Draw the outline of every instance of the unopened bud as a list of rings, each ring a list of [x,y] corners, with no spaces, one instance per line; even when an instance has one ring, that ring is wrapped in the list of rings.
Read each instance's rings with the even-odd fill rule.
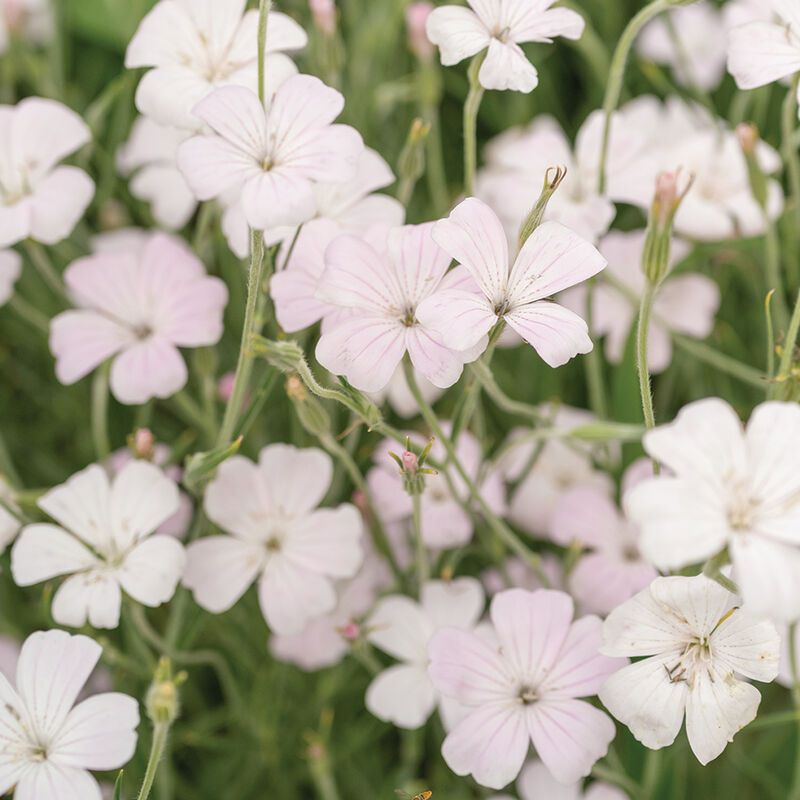
[[[431,129],[431,125],[418,118],[413,121],[405,144],[401,152],[398,162],[398,174],[406,197],[401,197],[401,202],[407,203],[419,178],[425,173],[425,143]]]
[[[361,628],[357,623],[350,621],[338,629],[341,636],[348,641],[356,641],[361,638]]]
[[[694,179],[692,175],[682,192],[679,188],[679,171],[660,173],[657,179],[654,198],[651,208],[642,256],[642,270],[650,283],[656,285],[661,282],[667,273],[669,266],[674,218],[683,199],[693,184]]]
[[[232,394],[235,378],[235,374],[233,371],[229,371],[220,378],[217,385],[217,392],[218,396],[223,403],[227,403]]]
[[[768,181],[757,156],[757,147],[759,140],[758,128],[753,123],[743,123],[736,127],[736,135],[746,163],[750,188],[753,195],[760,208],[766,211],[768,199]]]
[[[431,2],[411,2],[406,11],[406,24],[409,48],[419,60],[426,63],[432,60],[435,54],[435,48],[428,38],[426,30],[427,19],[434,7]]]
[[[253,354],[264,358],[269,363],[280,371],[285,373],[296,372],[304,361],[304,353],[301,347],[294,341],[273,341],[257,335],[252,335],[250,342],[250,349]]]
[[[24,10],[21,0],[5,0],[2,12],[4,14],[7,27],[12,32],[18,32],[22,27]]]
[[[518,240],[518,246],[520,250],[531,235],[542,223],[549,201],[567,175],[567,166],[557,166],[548,168],[545,173],[544,184],[539,198],[521,227]]]
[[[329,437],[331,429],[330,418],[320,402],[312,395],[308,393],[305,387],[299,380],[295,374],[287,380],[286,387],[287,396],[291,399],[299,420],[306,431],[313,436],[320,438]]]
[[[331,35],[336,31],[337,17],[337,13],[334,0],[309,0],[309,4],[314,22],[317,28],[327,35]]]
[[[151,461],[154,456],[154,446],[155,440],[154,436],[150,430],[145,428],[137,428],[127,439],[128,445],[135,458]]]
[[[419,464],[418,457],[412,452],[408,451],[404,451],[401,456],[402,468],[406,474],[413,475],[419,470]]]
[[[169,658],[162,657],[156,669],[153,681],[148,690],[145,701],[145,706],[148,716],[153,723],[171,723],[177,718],[180,708],[178,685],[187,679],[185,673],[180,673],[173,679]]]

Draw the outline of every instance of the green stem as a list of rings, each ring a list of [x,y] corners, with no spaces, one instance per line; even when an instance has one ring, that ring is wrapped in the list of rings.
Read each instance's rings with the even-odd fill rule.
[[[329,756],[326,752],[322,757],[315,759],[310,762],[310,771],[313,782],[320,800],[340,800],[340,796],[335,781]]]
[[[645,426],[649,429],[655,427],[655,422],[647,350],[649,325],[656,291],[656,287],[652,282],[648,281],[641,299],[637,329],[637,345],[636,349],[639,384]]]
[[[743,382],[763,390],[766,383],[766,377],[762,372],[727,355],[716,350],[700,341],[672,332],[671,334],[674,344],[684,351],[725,373]]]
[[[434,105],[423,106],[422,117],[431,124],[431,130],[426,141],[427,161],[427,180],[433,203],[437,214],[444,213],[448,208],[450,200],[448,191],[442,143],[441,121],[438,107]]]
[[[17,313],[21,318],[41,332],[48,336],[50,322],[49,318],[25,300],[19,294],[14,293],[8,302],[9,307]]]
[[[235,436],[246,436],[251,426],[258,417],[271,393],[278,382],[279,374],[276,369],[270,369],[267,374],[255,397],[249,406],[247,411],[239,425]]]
[[[421,521],[421,495],[417,494],[412,494],[412,513],[416,552],[417,586],[418,592],[421,594],[423,587],[429,578],[429,566],[427,552],[423,537]]]
[[[169,731],[171,726],[169,722],[158,722],[154,724],[152,745],[144,779],[137,800],[145,800],[149,797],[158,768],[166,746]]]
[[[232,390],[226,408],[217,442],[218,447],[231,443],[242,406],[252,370],[253,361],[250,351],[249,344],[256,327],[256,313],[259,295],[262,285],[262,277],[265,258],[265,252],[263,232],[252,230],[251,257],[248,284],[247,301],[239,354]]]
[[[800,160],[797,143],[793,140],[797,124],[797,95],[800,82],[800,73],[794,77],[782,106],[782,156],[787,168],[790,191],[795,218],[795,236],[800,227]],[[787,259],[787,265],[791,267],[790,276],[790,285],[796,285],[799,278],[796,258]]]
[[[702,573],[708,578],[716,582],[725,589],[733,594],[737,595],[741,594],[739,588],[735,582],[722,573],[721,568],[730,563],[730,557],[725,549],[710,559],[703,566]]]
[[[423,417],[433,433],[441,442],[445,449],[449,461],[460,475],[472,498],[478,505],[487,522],[497,536],[514,552],[530,565],[545,587],[549,587],[549,580],[543,569],[540,556],[529,549],[502,519],[496,515],[484,500],[478,488],[457,457],[454,443],[444,432],[435,413],[422,394],[416,381],[412,364],[407,357],[404,364],[406,378],[409,388],[419,407]]]
[[[104,461],[111,453],[108,429],[108,409],[110,361],[106,361],[96,371],[93,379],[91,397],[92,395],[91,423],[92,433],[95,451],[98,461]]]
[[[601,352],[598,347],[594,347],[586,356],[584,362],[589,395],[590,407],[597,418],[605,419],[608,417],[608,407],[603,376],[603,368]],[[593,297],[596,287],[596,279],[591,279],[588,284],[586,299],[586,320],[589,330],[593,330],[593,319],[594,311]]]
[[[481,359],[469,365],[469,369],[497,407],[510,414],[528,419],[535,424],[541,423],[542,417],[540,410],[529,404],[509,398],[497,383],[493,373]]]
[[[628,794],[632,798],[638,798],[642,797],[641,788],[638,783],[622,772],[600,763],[596,763],[592,769],[592,775],[597,778],[620,788]]]
[[[478,73],[481,65],[486,56],[485,51],[474,56],[470,64],[468,72],[470,87],[463,111],[464,159],[464,193],[468,197],[473,195],[474,187],[474,181],[477,165],[477,117],[484,91],[478,80]]]
[[[780,272],[780,248],[776,225],[765,208],[763,214],[765,226],[765,266],[766,278],[768,283],[767,290],[774,290],[775,310],[779,330],[786,330],[789,314],[786,302],[786,297]]]
[[[765,314],[767,341],[767,357],[766,361],[767,367],[768,395],[771,390],[771,385],[775,377],[775,346],[774,329],[771,310],[771,301],[773,292],[768,292],[765,301]]]
[[[616,110],[620,98],[625,69],[629,53],[636,38],[644,26],[652,19],[670,7],[668,0],[655,0],[647,6],[639,11],[628,24],[620,37],[611,62],[603,107],[605,119],[598,174],[598,190],[601,195],[605,191],[606,177],[606,164],[609,145],[612,113]]]
[[[29,239],[24,242],[25,249],[30,259],[44,281],[51,289],[57,295],[71,305],[71,300],[64,285],[63,280],[52,264],[45,250],[38,242]]]
[[[265,55],[268,21],[268,17],[271,6],[271,0],[260,0],[259,7],[259,17],[257,39],[258,69],[258,96],[263,106],[265,100]]]
[[[210,420],[197,403],[184,389],[174,395],[170,400],[170,405],[184,421],[198,430],[203,432],[213,439],[214,432],[210,425]]]
[[[661,773],[662,752],[659,750],[649,750],[646,755],[643,775],[642,778],[642,788],[641,797],[645,800],[650,800],[655,794]]]

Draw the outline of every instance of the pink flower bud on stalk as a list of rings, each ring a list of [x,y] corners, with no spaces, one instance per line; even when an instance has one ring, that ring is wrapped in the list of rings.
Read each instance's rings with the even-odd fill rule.
[[[690,176],[688,183],[682,191],[678,188],[680,170],[658,174],[654,198],[650,213],[642,258],[642,269],[650,284],[656,287],[663,279],[668,271],[674,218],[682,201],[694,182],[694,176]]]
[[[361,636],[361,631],[360,626],[356,623],[351,621],[338,629],[341,636],[350,642],[358,640]]]
[[[8,29],[13,32],[19,31],[22,27],[24,10],[22,4],[19,0],[6,0],[3,11]]]
[[[762,210],[766,211],[768,200],[768,187],[767,178],[759,162],[757,154],[757,147],[759,140],[758,128],[752,123],[742,123],[736,127],[736,136],[745,159],[751,192]]]
[[[412,2],[406,10],[406,24],[409,48],[421,62],[428,63],[433,60],[435,53],[435,48],[428,38],[426,31],[426,23],[429,16],[434,7],[431,2]]]
[[[315,25],[326,35],[330,36],[335,32],[337,21],[337,13],[334,0],[309,0],[309,4]]]
[[[411,449],[410,437],[406,437],[406,450],[399,456],[392,452],[388,453],[400,467],[400,473],[403,477],[404,488],[411,496],[422,494],[425,488],[425,476],[439,474],[434,470],[424,467],[425,462],[428,457],[434,441],[432,438],[418,457]]]
[[[155,438],[153,434],[149,429],[143,428],[137,428],[132,435],[128,436],[128,444],[136,459],[152,460],[154,453],[154,448]]]
[[[405,474],[414,475],[419,471],[419,462],[416,454],[410,451],[404,451],[401,457],[402,465]]]
[[[223,403],[227,403],[231,395],[235,378],[235,374],[231,371],[224,374],[219,380],[217,387],[218,396]]]

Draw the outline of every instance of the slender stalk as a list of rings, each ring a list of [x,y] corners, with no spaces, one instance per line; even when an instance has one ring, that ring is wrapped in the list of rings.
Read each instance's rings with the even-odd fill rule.
[[[423,537],[421,521],[421,495],[415,493],[412,497],[412,514],[416,553],[417,589],[420,594],[429,577],[429,566],[427,552]]]
[[[145,800],[149,797],[158,768],[165,749],[169,732],[171,725],[169,722],[158,722],[154,724],[152,745],[144,779],[137,800]]]
[[[769,291],[765,300],[765,311],[767,342],[767,372],[766,377],[769,384],[771,384],[775,377],[775,346],[774,331],[771,308],[771,301],[773,292]]]
[[[104,461],[111,452],[108,429],[108,409],[109,387],[110,361],[106,361],[96,371],[93,379],[91,395],[92,399],[91,418],[91,424],[94,447],[98,461]]]
[[[650,800],[655,794],[661,773],[662,751],[658,750],[649,750],[646,755],[643,775],[642,778],[642,790],[641,797],[645,800]]]
[[[449,208],[449,197],[442,145],[442,136],[440,116],[438,107],[434,105],[426,105],[422,111],[422,117],[431,124],[431,129],[426,142],[426,165],[427,181],[432,200],[437,214],[442,214]]]
[[[199,405],[184,389],[174,395],[170,400],[170,405],[185,422],[206,434],[213,439],[214,431],[210,426],[210,421]]]
[[[38,330],[46,335],[49,334],[49,328],[50,322],[49,318],[25,300],[19,294],[14,293],[8,302],[9,307],[13,310],[24,320]]]
[[[472,196],[474,189],[474,181],[477,165],[477,117],[484,91],[478,80],[478,73],[485,56],[485,51],[473,57],[468,70],[470,87],[463,111],[464,159],[464,192],[467,197]]]
[[[645,25],[656,16],[669,8],[669,0],[655,0],[638,12],[628,24],[619,40],[612,59],[607,83],[603,108],[605,119],[598,174],[598,190],[601,194],[605,191],[606,175],[606,164],[609,145],[611,121],[612,115],[619,102],[627,59],[635,39]]]
[[[783,160],[787,167],[789,186],[795,218],[795,243],[796,233],[800,228],[800,157],[798,153],[798,146],[794,138],[795,131],[797,127],[797,95],[800,82],[800,73],[794,77],[782,107],[782,152]],[[799,276],[796,258],[787,259],[787,267],[791,267],[789,275],[791,286],[797,285]]]
[[[236,436],[245,436],[254,422],[258,417],[271,393],[278,382],[279,374],[277,370],[271,369],[267,374],[262,384],[248,408],[236,431]]]
[[[636,349],[637,361],[637,368],[644,420],[646,426],[649,430],[655,426],[655,422],[647,350],[650,321],[655,296],[656,288],[652,282],[648,281],[641,299],[637,329],[637,345]]]
[[[435,413],[420,391],[410,360],[406,357],[404,364],[406,378],[409,388],[419,407],[423,417],[433,433],[441,442],[447,454],[448,460],[458,472],[473,499],[478,505],[492,530],[508,547],[530,565],[546,588],[550,586],[549,580],[543,569],[540,556],[529,549],[502,519],[495,514],[485,501],[473,480],[458,459],[453,442],[444,432]]]
[[[251,256],[245,317],[233,387],[226,407],[222,425],[216,442],[220,446],[231,443],[238,418],[241,411],[251,372],[253,363],[249,348],[250,339],[256,328],[256,313],[259,295],[261,290],[265,253],[263,232],[251,231]]]
[[[260,0],[259,7],[259,18],[257,38],[258,68],[258,96],[263,106],[265,99],[265,54],[269,12],[271,8],[271,0]]]
[[[616,786],[622,789],[632,798],[641,798],[641,788],[638,783],[623,773],[601,763],[596,763],[592,769],[592,775],[601,780]]]
[[[71,304],[71,301],[64,285],[63,280],[51,262],[45,250],[38,242],[29,239],[24,242],[25,250],[34,266],[44,281],[51,289],[56,294],[62,299]]]
[[[602,360],[601,353],[598,347],[593,347],[584,360],[591,409],[598,418],[604,419],[608,418],[608,405],[603,377]],[[586,304],[586,319],[589,330],[593,330],[593,296],[595,289],[595,278],[588,282]]]
[[[765,208],[763,214],[765,229],[765,271],[768,284],[767,290],[774,290],[774,301],[777,325],[779,330],[785,330],[789,316],[783,282],[780,273],[780,248],[776,225]]]
[[[310,762],[310,774],[320,800],[340,800],[340,796],[338,791],[333,773],[329,756],[326,752],[322,757],[314,759]]]

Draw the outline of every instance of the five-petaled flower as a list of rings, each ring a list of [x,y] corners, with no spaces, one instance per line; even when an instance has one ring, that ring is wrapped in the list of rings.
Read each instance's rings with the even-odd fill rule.
[[[556,0],[468,0],[470,8],[455,6],[444,6],[433,10],[427,18],[426,27],[429,40],[439,46],[443,65],[450,66],[486,50],[486,55],[479,72],[479,82],[485,89],[512,90],[529,93],[538,85],[538,74],[536,69],[527,59],[519,44],[527,42],[551,42],[554,36],[563,36],[570,39],[579,39],[583,32],[585,22],[577,12],[564,8],[550,8]]]
[[[614,610],[604,622],[602,652],[611,656],[647,657],[620,670],[601,685],[598,695],[610,712],[628,727],[638,740],[653,750],[672,744],[686,715],[686,734],[694,754],[703,765],[719,756],[736,732],[754,719],[761,698],[757,689],[737,676],[770,682],[778,675],[780,637],[773,623],[750,615],[736,607],[736,598],[715,582],[701,575],[694,577],[659,577],[647,588]]]
[[[4,795],[15,786],[14,797],[18,800],[36,800],[70,798],[82,800],[101,800],[101,788],[89,770],[106,771],[122,767],[133,757],[136,748],[139,713],[137,701],[128,695],[112,692],[95,695],[76,704],[78,696],[95,667],[102,653],[101,646],[85,635],[72,636],[60,630],[32,633],[23,644],[16,671],[16,689],[0,672],[0,726],[2,733],[0,756],[0,790]]]

